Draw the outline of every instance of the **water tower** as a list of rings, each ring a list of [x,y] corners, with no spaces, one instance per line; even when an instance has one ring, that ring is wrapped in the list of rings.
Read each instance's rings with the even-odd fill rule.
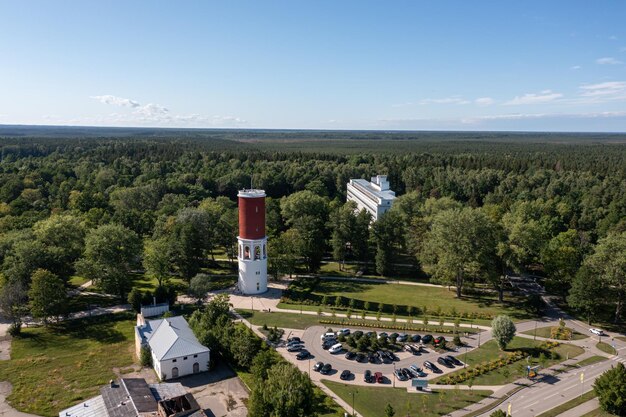
[[[265,232],[265,190],[249,189],[238,192],[239,221],[238,252],[238,263],[239,267],[238,284],[239,290],[244,294],[257,294],[267,292],[267,238]]]

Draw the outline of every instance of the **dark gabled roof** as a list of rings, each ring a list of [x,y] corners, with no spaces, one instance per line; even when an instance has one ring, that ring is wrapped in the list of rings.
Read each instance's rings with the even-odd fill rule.
[[[156,400],[144,378],[124,378],[120,381],[125,387],[138,413],[145,413],[156,412],[158,409]]]

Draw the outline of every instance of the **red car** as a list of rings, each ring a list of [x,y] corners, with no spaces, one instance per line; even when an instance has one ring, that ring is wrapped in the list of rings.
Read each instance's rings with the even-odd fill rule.
[[[374,374],[374,378],[377,383],[383,383],[384,379],[383,378],[383,374],[381,372],[377,372]]]

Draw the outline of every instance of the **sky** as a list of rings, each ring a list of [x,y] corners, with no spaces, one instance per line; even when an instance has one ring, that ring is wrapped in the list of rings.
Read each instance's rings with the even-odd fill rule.
[[[0,0],[0,124],[121,126],[405,130],[626,131],[626,2],[620,0],[482,1],[351,1],[347,0],[285,1],[262,0],[186,1]]]

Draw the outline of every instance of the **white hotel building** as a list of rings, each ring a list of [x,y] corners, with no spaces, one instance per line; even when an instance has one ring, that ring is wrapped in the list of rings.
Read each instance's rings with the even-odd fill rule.
[[[390,190],[386,175],[379,175],[372,177],[371,182],[364,179],[351,179],[347,186],[347,200],[356,202],[359,211],[364,209],[369,212],[372,216],[374,222],[384,213],[390,209],[396,197],[395,192]]]

